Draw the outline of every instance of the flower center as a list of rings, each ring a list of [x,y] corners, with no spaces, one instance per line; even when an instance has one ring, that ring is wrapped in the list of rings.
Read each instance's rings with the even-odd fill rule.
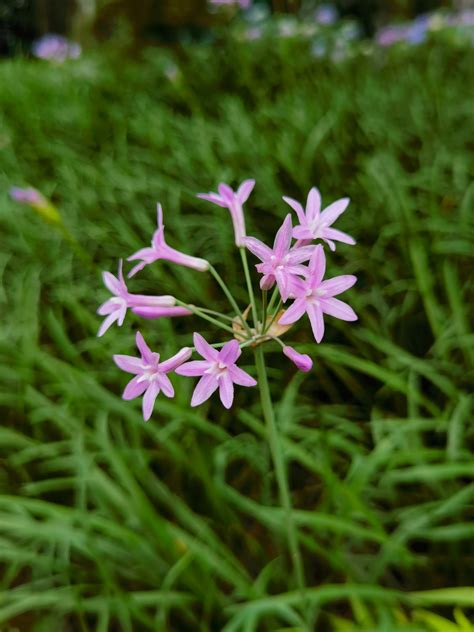
[[[210,374],[214,376],[218,379],[220,378],[227,372],[228,368],[226,364],[221,361],[215,361],[205,372],[205,373]]]

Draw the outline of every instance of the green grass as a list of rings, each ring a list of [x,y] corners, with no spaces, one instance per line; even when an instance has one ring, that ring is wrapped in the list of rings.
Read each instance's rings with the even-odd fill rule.
[[[216,335],[194,320],[143,322],[127,315],[126,325],[97,340],[96,306],[106,298],[99,270],[116,270],[116,261],[147,243],[154,228],[156,200],[163,202],[169,243],[210,260],[227,279],[243,306],[247,294],[226,211],[195,199],[195,193],[214,189],[217,183],[255,177],[258,183],[248,208],[248,231],[269,241],[286,212],[282,194],[302,199],[312,185],[319,185],[326,203],[348,194],[353,202],[337,226],[357,237],[357,247],[340,247],[329,263],[329,274],[355,273],[360,281],[347,297],[361,318],[356,324],[329,321],[325,341],[316,346],[305,323],[285,335],[316,360],[311,374],[298,374],[276,348],[268,347],[271,387],[290,468],[290,481],[315,631],[346,629],[383,632],[432,630],[428,618],[411,614],[421,608],[451,620],[454,607],[473,613],[474,467],[470,388],[472,384],[473,336],[469,328],[469,268],[472,263],[472,115],[466,88],[474,81],[472,52],[433,44],[381,58],[358,57],[335,65],[311,59],[300,43],[283,42],[269,52],[264,43],[239,45],[229,42],[216,51],[196,46],[180,53],[181,80],[171,85],[161,72],[169,53],[146,51],[140,60],[126,62],[108,53],[58,67],[26,60],[3,61],[0,66],[0,230],[1,234],[0,427],[0,627],[25,631],[243,631],[299,629],[301,597],[293,582],[285,544],[285,532],[257,392],[240,388],[234,409],[226,412],[217,401],[190,410],[191,379],[175,378],[176,399],[158,399],[151,422],[143,423],[138,402],[121,402],[125,376],[112,364],[112,353],[132,353],[134,331],[139,327],[164,356],[189,343],[191,330]],[[192,302],[226,307],[219,289],[208,275],[156,264],[131,285],[137,292],[176,293]],[[12,184],[34,185],[55,201],[67,227],[91,258],[82,258],[39,216],[7,199]]]

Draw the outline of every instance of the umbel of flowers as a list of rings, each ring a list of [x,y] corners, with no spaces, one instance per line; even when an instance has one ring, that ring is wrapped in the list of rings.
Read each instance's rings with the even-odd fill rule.
[[[285,355],[302,371],[310,371],[313,365],[310,357],[283,343],[280,339],[298,320],[307,316],[316,342],[320,343],[324,337],[326,315],[346,321],[355,321],[357,317],[351,306],[335,297],[354,286],[356,276],[344,275],[326,279],[326,256],[324,245],[334,252],[337,243],[354,245],[354,239],[332,226],[349,205],[348,198],[339,199],[322,211],[320,192],[314,187],[309,191],[305,208],[297,201],[287,197],[282,198],[295,213],[297,223],[293,225],[291,212],[287,214],[276,235],[272,247],[246,234],[244,207],[255,185],[255,180],[245,180],[236,191],[221,182],[216,193],[198,194],[200,198],[227,209],[232,219],[236,247],[240,250],[249,296],[249,306],[242,311],[224,280],[207,260],[178,251],[166,242],[162,205],[157,206],[157,227],[150,244],[127,258],[135,263],[128,275],[129,279],[148,265],[166,261],[193,269],[197,272],[212,274],[228,299],[232,314],[221,314],[208,308],[189,304],[181,297],[166,295],[151,296],[131,293],[123,276],[123,262],[119,262],[117,277],[109,272],[103,272],[103,281],[112,296],[99,307],[98,313],[105,318],[97,332],[100,337],[115,323],[122,325],[129,310],[146,319],[195,315],[211,323],[225,332],[228,340],[209,343],[196,331],[193,335],[193,345],[179,350],[173,357],[163,360],[159,353],[151,350],[140,332],[135,335],[139,356],[114,355],[118,368],[133,375],[122,394],[126,400],[143,396],[143,416],[146,421],[151,417],[156,397],[161,393],[166,397],[174,397],[174,389],[169,375],[173,373],[199,379],[192,395],[191,406],[199,406],[218,390],[221,402],[228,409],[234,402],[234,386],[252,387],[258,382],[237,365],[243,350],[271,341],[277,342]],[[247,260],[247,250],[259,260],[255,267],[260,276],[261,301],[257,304]],[[194,353],[199,359],[190,360]]]

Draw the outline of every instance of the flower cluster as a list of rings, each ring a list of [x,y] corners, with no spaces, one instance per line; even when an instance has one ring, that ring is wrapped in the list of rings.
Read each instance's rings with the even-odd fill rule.
[[[55,62],[62,63],[68,59],[77,59],[81,54],[81,47],[78,43],[69,41],[69,40],[62,36],[57,34],[46,34],[34,43],[33,42],[32,51],[35,57]]]
[[[250,387],[258,384],[252,376],[237,365],[243,349],[274,341],[280,345],[282,351],[302,372],[310,371],[313,363],[310,357],[283,343],[280,339],[304,314],[308,316],[315,340],[320,343],[324,335],[324,315],[352,322],[358,318],[350,306],[336,297],[354,285],[356,276],[343,275],[325,279],[326,263],[324,244],[333,252],[337,243],[353,245],[355,239],[332,226],[349,205],[348,197],[337,200],[322,211],[320,192],[314,187],[309,191],[305,208],[297,201],[288,197],[282,198],[295,213],[297,222],[293,225],[291,212],[287,214],[270,247],[258,239],[247,235],[243,208],[255,186],[255,180],[244,180],[235,192],[228,184],[220,183],[217,192],[201,193],[198,197],[228,210],[233,224],[235,244],[240,250],[249,296],[248,308],[241,310],[224,280],[207,260],[183,253],[167,244],[162,206],[157,204],[157,228],[152,237],[151,246],[143,248],[128,257],[128,261],[137,262],[128,274],[129,279],[147,266],[160,260],[187,267],[199,272],[208,272],[214,277],[229,301],[233,314],[222,314],[203,306],[191,305],[171,295],[152,296],[130,293],[123,274],[123,261],[119,261],[118,276],[103,271],[103,281],[112,296],[99,307],[98,314],[105,317],[97,333],[100,337],[115,323],[122,326],[128,310],[146,319],[195,315],[224,330],[230,339],[210,345],[199,333],[194,332],[193,347],[185,347],[168,359],[161,362],[159,353],[151,351],[140,332],[136,332],[136,343],[140,356],[114,355],[114,361],[120,369],[134,375],[122,394],[126,401],[143,395],[143,416],[146,421],[150,418],[157,395],[161,392],[167,397],[174,397],[174,389],[168,374],[199,378],[191,399],[191,406],[199,406],[218,390],[221,402],[227,409],[233,405],[235,385]],[[247,250],[259,260],[255,267],[260,276],[262,295],[259,310],[247,261]],[[201,357],[197,360],[189,360],[194,352]]]

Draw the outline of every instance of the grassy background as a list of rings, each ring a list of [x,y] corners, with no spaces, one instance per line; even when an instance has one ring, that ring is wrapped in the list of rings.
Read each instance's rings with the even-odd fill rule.
[[[313,344],[307,323],[286,334],[315,359],[314,371],[299,375],[276,348],[268,347],[272,391],[287,454],[315,630],[407,631],[459,630],[473,607],[474,524],[473,439],[469,391],[474,353],[468,318],[468,280],[472,239],[472,119],[467,89],[473,80],[473,53],[440,44],[332,63],[311,59],[302,45],[286,40],[274,45],[222,43],[220,50],[196,46],[181,53],[177,82],[164,77],[170,54],[152,49],[128,63],[108,52],[59,67],[26,60],[3,61],[0,66],[0,229],[1,233],[0,428],[0,626],[23,631],[110,630],[236,631],[298,629],[300,597],[293,583],[257,392],[240,388],[234,409],[226,411],[214,400],[194,411],[189,406],[192,381],[176,377],[177,398],[158,400],[150,423],[142,422],[139,404],[120,401],[126,378],[110,360],[113,353],[134,353],[133,332],[138,328],[166,356],[188,342],[194,328],[215,339],[213,333],[190,319],[150,322],[127,316],[126,325],[97,340],[96,306],[106,298],[99,270],[116,270],[116,261],[147,243],[155,225],[155,202],[163,202],[169,243],[210,260],[224,274],[243,303],[245,291],[226,212],[196,199],[194,193],[215,189],[217,182],[256,177],[257,185],[248,208],[248,231],[270,241],[286,210],[281,194],[303,199],[311,185],[319,185],[326,203],[348,194],[353,202],[337,226],[357,237],[357,247],[340,247],[329,263],[329,274],[356,273],[360,282],[346,297],[361,317],[355,325],[330,319],[323,344]],[[149,268],[131,286],[135,292],[176,293],[193,302],[226,308],[218,289],[207,275],[160,265]],[[90,260],[78,257],[55,231],[31,211],[8,200],[8,188],[14,184],[33,184],[55,201],[69,230],[89,254]],[[248,353],[241,364],[252,371]]]

